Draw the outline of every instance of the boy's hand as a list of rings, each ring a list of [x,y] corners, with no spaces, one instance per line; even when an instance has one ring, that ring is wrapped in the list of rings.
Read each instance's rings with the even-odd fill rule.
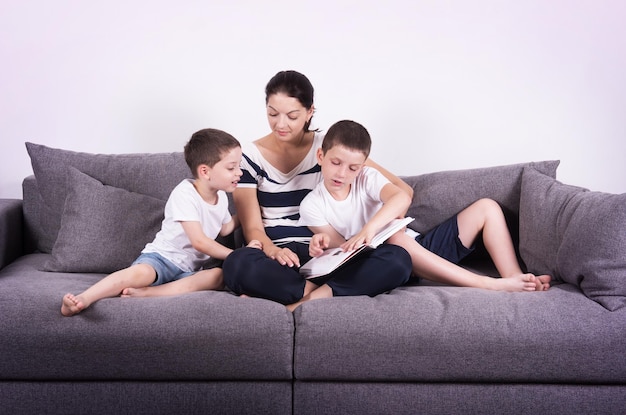
[[[364,244],[369,244],[376,233],[371,231],[365,226],[359,233],[355,235],[340,246],[345,251],[350,251],[355,249],[359,247]]]
[[[324,233],[320,233],[313,235],[309,245],[309,255],[312,257],[317,257],[321,255],[324,251],[324,250],[328,248],[330,241],[330,236]]]
[[[248,243],[247,247],[259,249],[262,249],[262,244],[260,241],[256,240],[252,240]]]

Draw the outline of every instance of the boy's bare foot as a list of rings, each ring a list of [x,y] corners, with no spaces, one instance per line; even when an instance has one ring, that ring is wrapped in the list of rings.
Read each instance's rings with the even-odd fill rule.
[[[146,287],[134,288],[131,287],[123,289],[120,295],[122,297],[146,297],[150,296],[148,291],[150,287]]]
[[[547,291],[550,287],[551,275],[543,275],[537,276],[528,272],[527,274],[522,274],[514,275],[510,277],[506,277],[499,279],[500,284],[503,288],[494,288],[499,290],[514,291]],[[522,289],[519,289],[521,280],[522,284]]]
[[[301,305],[301,303],[299,302],[297,303],[286,305],[287,310],[291,312],[294,312],[297,307]]]
[[[500,278],[494,278],[491,285],[491,289],[500,291],[517,292],[531,292],[536,291],[537,287],[536,277],[532,274],[521,274],[513,276]]]
[[[262,244],[260,241],[256,240],[252,240],[248,243],[247,247],[255,248],[258,249],[262,249]]]
[[[70,293],[68,293],[63,297],[61,311],[62,315],[67,316],[72,316],[80,312],[86,308],[86,306],[82,300],[78,297]]]
[[[535,276],[536,290],[537,291],[547,291],[550,287],[551,276],[549,275],[542,275],[538,276]]]

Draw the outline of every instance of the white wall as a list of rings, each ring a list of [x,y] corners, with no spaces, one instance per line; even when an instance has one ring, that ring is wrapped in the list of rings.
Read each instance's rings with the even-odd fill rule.
[[[267,133],[264,105],[264,84],[280,69],[296,69],[306,74],[315,85],[317,111],[313,125],[325,129],[338,119],[349,118],[364,123],[374,139],[372,158],[401,175],[560,158],[558,177],[563,182],[602,191],[626,193],[626,2],[619,0],[528,0],[522,1],[336,0],[332,2],[231,0],[191,1],[127,0],[123,1],[3,0],[0,11],[0,197],[21,197],[21,179],[32,172],[24,144],[25,140],[65,149],[105,153],[179,151],[192,132],[205,127],[222,128],[246,143]]]

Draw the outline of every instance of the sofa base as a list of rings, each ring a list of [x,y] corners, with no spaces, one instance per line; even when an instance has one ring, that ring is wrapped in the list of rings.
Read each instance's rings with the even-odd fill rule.
[[[292,382],[286,382],[145,382],[127,381],[105,382],[85,382],[25,381],[7,382],[0,382],[0,398],[2,413],[21,414],[65,414],[70,413],[93,414],[233,414],[292,414]]]
[[[395,414],[427,414],[431,415],[444,414],[533,414],[614,414],[623,413],[626,403],[626,385],[569,385],[547,384],[466,384],[444,383],[423,384],[415,383],[370,383],[348,382],[296,382],[294,388],[294,414],[300,415],[337,414]]]

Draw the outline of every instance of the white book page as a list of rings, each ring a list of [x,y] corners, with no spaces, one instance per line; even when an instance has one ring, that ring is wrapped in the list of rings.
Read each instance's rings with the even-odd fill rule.
[[[401,219],[395,219],[381,229],[373,239],[369,245],[362,245],[352,251],[343,251],[340,247],[328,249],[318,257],[313,258],[300,268],[300,273],[308,279],[328,274],[357,254],[357,253],[366,248],[375,248],[384,242],[392,235],[414,220],[415,219],[409,217]]]

